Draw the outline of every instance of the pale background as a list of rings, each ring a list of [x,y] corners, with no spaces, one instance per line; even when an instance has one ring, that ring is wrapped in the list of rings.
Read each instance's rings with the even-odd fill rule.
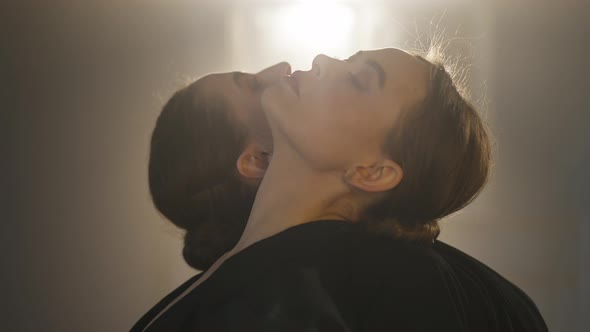
[[[147,185],[148,142],[155,120],[164,101],[187,80],[213,71],[256,71],[281,60],[290,61],[295,69],[309,70],[313,55],[319,52],[344,58],[361,48],[414,47],[418,35],[423,42],[433,32],[443,32],[447,40],[456,38],[453,50],[469,58],[473,94],[496,138],[494,174],[489,186],[473,204],[443,223],[442,239],[486,263],[523,289],[536,303],[552,331],[586,331],[590,323],[590,225],[590,190],[586,162],[590,162],[589,41],[588,1],[513,0],[345,1],[320,5],[320,1],[241,0],[209,2],[201,1],[3,1],[0,5],[0,121],[2,156],[0,163],[2,264],[0,324],[5,331],[125,331],[162,297],[196,272],[181,261],[182,234],[157,214],[150,201]]]

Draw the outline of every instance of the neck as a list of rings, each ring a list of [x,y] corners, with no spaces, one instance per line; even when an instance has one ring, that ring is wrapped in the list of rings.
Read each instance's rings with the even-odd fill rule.
[[[342,180],[340,172],[329,173],[312,170],[295,155],[280,155],[276,150],[258,190],[251,213],[244,231],[238,243],[230,253],[235,253],[256,242],[276,234],[288,228],[316,220],[326,219],[341,220],[350,220],[354,210],[351,205],[341,204],[350,192],[347,186]]]

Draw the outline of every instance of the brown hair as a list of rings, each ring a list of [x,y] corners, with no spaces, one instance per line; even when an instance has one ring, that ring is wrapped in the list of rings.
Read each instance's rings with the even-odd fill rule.
[[[462,87],[455,85],[451,76],[443,64],[442,57],[438,56],[437,49],[433,49],[425,58],[415,54],[420,59],[430,64],[430,80],[426,98],[419,104],[402,112],[400,119],[390,131],[383,148],[386,153],[398,163],[404,171],[404,177],[400,183],[377,202],[365,209],[361,218],[367,228],[371,231],[425,244],[431,244],[440,234],[438,220],[465,207],[479,194],[488,180],[491,166],[491,148],[487,127],[472,104],[464,96]]]
[[[199,90],[197,85],[193,84],[176,92],[167,102],[158,118],[152,134],[148,172],[150,193],[156,208],[168,219],[178,226],[186,230],[183,254],[185,261],[192,267],[202,270],[207,268],[224,253],[231,249],[238,241],[244,228],[254,200],[256,189],[243,183],[235,167],[237,159],[244,148],[247,137],[247,130],[233,115],[227,103],[220,97],[203,95]]]

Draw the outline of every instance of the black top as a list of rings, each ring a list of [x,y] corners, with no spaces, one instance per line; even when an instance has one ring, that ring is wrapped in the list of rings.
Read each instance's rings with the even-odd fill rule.
[[[312,222],[294,227],[252,245],[230,258],[204,282],[159,317],[146,331],[153,332],[170,331],[302,331],[502,331],[548,331],[536,306],[524,292],[478,260],[440,241],[428,247],[366,233],[352,223],[325,220]],[[198,274],[168,295],[138,321],[131,331],[141,331],[169,303],[199,278]]]

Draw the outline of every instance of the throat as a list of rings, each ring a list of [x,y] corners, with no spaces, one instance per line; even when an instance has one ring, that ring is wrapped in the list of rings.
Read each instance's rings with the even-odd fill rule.
[[[275,155],[272,160],[258,190],[247,224],[240,240],[231,252],[235,254],[256,242],[279,233],[289,228],[312,221],[329,219],[334,220],[348,220],[350,217],[347,209],[343,209],[337,203],[349,190],[342,180],[341,175],[336,172],[332,173],[322,173],[311,170],[305,167],[296,167],[291,163],[283,162]]]

